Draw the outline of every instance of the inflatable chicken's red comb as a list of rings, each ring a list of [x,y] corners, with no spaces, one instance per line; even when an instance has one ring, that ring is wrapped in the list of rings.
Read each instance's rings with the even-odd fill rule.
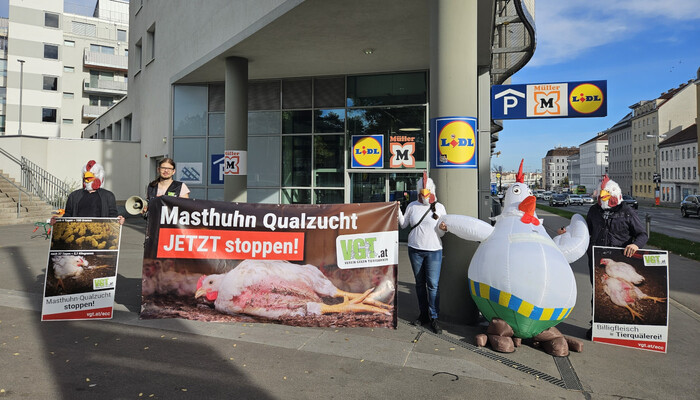
[[[605,187],[610,180],[610,179],[607,174],[604,177],[602,182],[601,183],[601,190],[604,190],[605,188]]]
[[[516,176],[516,182],[519,183],[524,183],[523,165],[524,159],[521,159],[519,170]]]

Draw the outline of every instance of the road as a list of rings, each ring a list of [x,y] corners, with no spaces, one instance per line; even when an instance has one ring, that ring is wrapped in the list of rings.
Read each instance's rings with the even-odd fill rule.
[[[646,215],[651,216],[651,231],[661,233],[671,237],[685,239],[697,242],[700,241],[700,218],[693,216],[686,218],[681,217],[680,208],[653,207],[641,205],[637,211],[642,222],[645,222]],[[586,214],[591,205],[578,206],[577,204],[561,208],[576,213]],[[548,201],[538,200],[538,204],[549,205]]]

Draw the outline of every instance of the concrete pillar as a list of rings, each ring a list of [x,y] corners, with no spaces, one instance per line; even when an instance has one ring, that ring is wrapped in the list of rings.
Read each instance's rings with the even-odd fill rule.
[[[248,135],[248,60],[240,57],[230,57],[226,59],[225,84],[225,150],[242,150],[247,151]],[[224,178],[224,201],[239,202],[247,202],[247,175],[232,176],[227,174]]]
[[[435,0],[430,2],[431,10],[430,44],[431,48],[430,71],[430,118],[455,116],[478,117],[477,26],[477,0]],[[440,283],[440,318],[446,321],[459,322],[473,322],[476,317],[476,307],[469,295],[467,275],[468,265],[478,243],[465,241],[447,233],[443,238],[443,262]],[[478,171],[474,169],[442,169],[431,169],[430,174],[436,185],[438,200],[444,204],[448,213],[478,217],[479,202],[478,187]],[[489,124],[489,120],[477,120],[477,130],[482,132],[482,124]],[[478,143],[479,148],[490,146],[490,141]],[[482,157],[483,151],[479,150],[478,157]],[[480,140],[484,135],[478,134]],[[430,143],[430,150],[434,144]]]

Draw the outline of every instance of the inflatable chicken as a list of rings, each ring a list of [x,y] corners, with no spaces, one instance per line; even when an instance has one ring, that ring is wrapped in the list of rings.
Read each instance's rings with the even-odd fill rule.
[[[490,321],[497,319],[505,321],[512,329],[513,335],[518,338],[535,338],[544,331],[555,326],[569,315],[576,302],[577,291],[574,275],[569,264],[582,256],[586,251],[589,240],[587,225],[583,217],[577,214],[573,216],[566,232],[552,239],[546,232],[535,212],[536,200],[524,182],[521,162],[516,183],[512,184],[505,193],[503,213],[495,218],[496,222],[494,226],[473,217],[449,214],[442,217],[450,232],[463,239],[481,242],[472,258],[468,272],[470,293],[482,314]],[[492,347],[499,351],[512,351],[512,342],[507,346],[497,346],[491,341]]]

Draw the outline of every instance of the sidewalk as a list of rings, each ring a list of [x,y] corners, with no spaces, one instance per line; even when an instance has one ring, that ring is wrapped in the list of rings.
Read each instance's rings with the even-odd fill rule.
[[[112,399],[246,398],[267,399],[388,398],[430,396],[434,398],[535,398],[600,399],[627,397],[644,399],[695,398],[699,388],[696,369],[699,346],[692,340],[700,326],[700,296],[696,291],[700,278],[700,263],[671,255],[670,341],[666,355],[584,341],[584,352],[557,359],[525,345],[510,355],[472,346],[474,336],[484,328],[445,323],[445,333],[439,336],[406,323],[416,313],[412,275],[404,244],[400,250],[398,313],[398,329],[340,328],[301,328],[270,324],[215,323],[181,320],[139,320],[143,221],[138,218],[129,218],[123,228],[114,319],[107,321],[40,322],[40,307],[49,242],[41,238],[31,239],[33,225],[0,226],[0,332],[0,398],[69,399],[102,397]],[[585,259],[572,264],[579,287],[579,300],[571,316],[557,327],[567,335],[583,338],[590,319],[589,297],[590,287]],[[550,233],[564,222],[562,217],[541,213]]]

